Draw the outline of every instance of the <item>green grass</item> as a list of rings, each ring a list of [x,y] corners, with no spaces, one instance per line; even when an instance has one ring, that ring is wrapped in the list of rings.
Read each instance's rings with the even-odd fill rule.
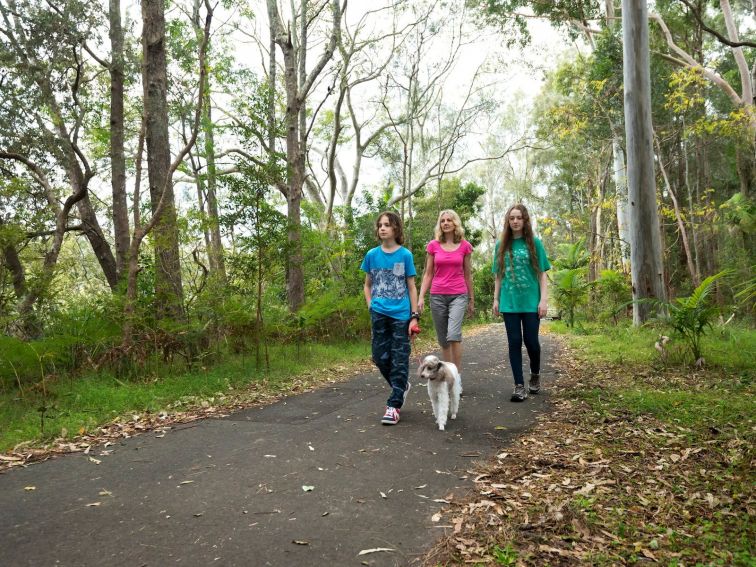
[[[274,393],[285,389],[298,375],[315,370],[325,370],[325,376],[335,366],[369,359],[370,343],[363,340],[358,342],[326,345],[311,343],[298,349],[294,346],[269,346],[270,372],[256,370],[254,354],[227,356],[223,362],[208,368],[162,376],[144,376],[140,381],[122,381],[107,373],[92,374],[46,381],[47,397],[43,395],[39,384],[34,388],[26,388],[22,397],[15,388],[0,391],[0,451],[7,451],[23,441],[46,441],[62,436],[64,430],[69,438],[84,430],[90,430],[119,416],[145,412],[156,412],[182,406],[186,408],[199,406],[204,400],[212,404],[220,403],[219,396],[229,397],[247,385],[264,382],[265,391]],[[41,423],[44,406],[44,431]]]
[[[673,339],[668,345],[668,363],[683,365],[691,362],[681,338],[674,335],[670,329],[660,326],[634,327],[628,324],[613,326],[602,326],[594,324],[586,324],[579,328],[569,329],[561,320],[547,323],[546,328],[557,334],[569,336],[570,344],[593,361],[617,364],[637,364],[660,362],[660,357],[654,346],[660,335],[668,335]],[[752,377],[755,369],[753,352],[756,352],[756,331],[748,328],[728,325],[723,327],[715,325],[703,339],[703,352],[706,366],[720,368],[730,371],[740,371]]]

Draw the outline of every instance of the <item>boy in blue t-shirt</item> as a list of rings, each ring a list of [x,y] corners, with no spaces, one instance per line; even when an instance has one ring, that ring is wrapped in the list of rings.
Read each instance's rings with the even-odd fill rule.
[[[420,317],[417,311],[417,291],[415,285],[416,272],[411,251],[402,246],[404,239],[401,219],[396,213],[388,211],[380,214],[376,223],[376,234],[382,244],[367,253],[360,268],[365,272],[364,294],[371,316],[372,340],[372,359],[392,389],[381,423],[394,426],[399,420],[399,413],[410,387],[408,379],[409,374],[410,334],[419,331],[417,324]]]

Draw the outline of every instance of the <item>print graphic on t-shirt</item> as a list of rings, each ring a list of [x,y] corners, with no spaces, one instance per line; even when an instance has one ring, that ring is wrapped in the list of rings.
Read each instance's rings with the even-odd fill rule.
[[[401,299],[406,293],[406,280],[402,277],[396,277],[397,265],[402,267],[401,271],[403,276],[404,270],[404,263],[400,264],[394,264],[394,269],[377,269],[371,270],[372,288],[373,297],[378,297],[394,299]]]
[[[518,289],[527,290],[530,284],[527,274],[527,271],[530,266],[530,255],[527,248],[520,248],[518,249],[513,249],[512,252],[515,268],[513,271],[514,275],[513,288]]]

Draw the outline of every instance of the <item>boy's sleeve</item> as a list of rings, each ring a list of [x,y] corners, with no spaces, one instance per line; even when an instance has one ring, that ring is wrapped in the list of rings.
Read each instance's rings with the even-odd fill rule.
[[[416,277],[416,271],[414,263],[414,259],[412,254],[408,249],[405,259],[405,277]]]
[[[540,239],[536,239],[535,243],[538,257],[538,262],[540,270],[543,272],[550,270],[551,268],[545,249]]]

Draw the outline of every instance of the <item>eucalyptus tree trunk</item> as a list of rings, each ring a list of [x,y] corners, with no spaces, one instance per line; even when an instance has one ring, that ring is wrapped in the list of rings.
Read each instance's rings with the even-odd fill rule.
[[[286,276],[287,280],[287,297],[290,311],[297,312],[305,302],[303,259],[301,236],[301,203],[306,173],[306,101],[315,81],[333,55],[340,32],[341,8],[339,0],[331,0],[332,28],[328,43],[323,53],[311,71],[307,73],[305,68],[307,39],[307,0],[301,0],[300,16],[302,20],[298,38],[296,26],[285,27],[281,19],[276,0],[266,0],[272,38],[282,51],[284,62],[284,81],[286,92],[286,110],[285,115],[286,137],[287,181],[284,193],[287,199],[288,248]]]
[[[657,207],[653,147],[653,134],[651,116],[650,66],[648,26],[648,10],[645,1],[623,0],[622,7],[623,38],[624,99],[627,158],[627,174],[630,216],[631,248],[631,273],[634,304],[633,319],[635,325],[640,325],[648,319],[652,310],[651,305],[643,300],[650,298],[666,300],[664,280],[661,238]]]
[[[174,192],[172,184],[167,182],[171,165],[170,146],[168,126],[166,47],[164,2],[160,0],[142,0],[143,37],[143,72],[145,131],[148,165],[148,177],[153,216],[163,198],[163,210],[154,228],[155,282],[155,304],[160,318],[184,319],[183,295]]]
[[[619,139],[613,138],[613,145],[614,169],[614,176],[616,195],[616,215],[618,232],[620,265],[623,272],[627,274],[630,273],[630,262],[631,234],[629,228],[629,208],[628,203],[625,155]]]
[[[207,162],[207,181],[206,190],[207,212],[209,223],[210,247],[208,251],[208,255],[211,273],[221,282],[226,282],[226,276],[223,245],[221,238],[219,213],[217,197],[217,170],[215,156],[214,131],[214,125],[212,121],[212,104],[210,95],[209,74],[208,74],[205,95],[203,125],[205,158]]]
[[[113,218],[115,252],[116,274],[119,281],[123,278],[128,262],[128,253],[130,242],[130,235],[126,189],[126,166],[124,148],[124,34],[122,26],[120,0],[109,0],[109,33],[111,45],[111,58],[109,67],[110,79],[110,151]]]

